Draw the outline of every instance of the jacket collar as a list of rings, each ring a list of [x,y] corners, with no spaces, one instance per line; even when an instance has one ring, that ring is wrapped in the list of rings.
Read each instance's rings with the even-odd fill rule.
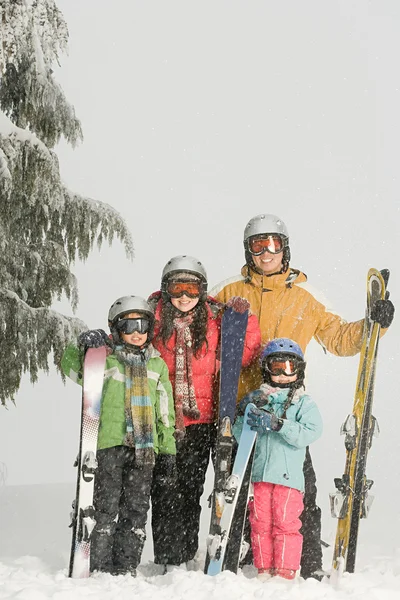
[[[261,384],[260,389],[264,395],[268,396],[269,401],[272,401],[283,405],[286,401],[289,393],[289,388],[275,388],[268,384]],[[291,401],[291,404],[296,404],[301,398],[304,394],[304,388],[303,386],[296,390]]]
[[[268,276],[260,274],[255,271],[246,265],[242,268],[241,273],[245,278],[247,283],[263,290],[268,290],[281,289],[286,287],[290,287],[294,284],[304,283],[307,279],[307,276],[303,273],[297,270],[289,268],[284,272],[275,274]]]

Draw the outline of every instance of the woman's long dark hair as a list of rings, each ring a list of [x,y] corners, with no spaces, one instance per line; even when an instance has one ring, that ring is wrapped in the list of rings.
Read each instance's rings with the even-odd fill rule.
[[[200,299],[197,305],[191,310],[194,316],[193,321],[190,327],[193,343],[193,351],[195,356],[198,355],[204,343],[208,346],[207,337],[207,329],[208,313],[206,303]],[[174,318],[181,316],[182,317],[188,313],[183,313],[174,307],[169,300],[163,298],[162,302],[160,324],[160,330],[156,338],[160,338],[165,346],[172,335],[174,330],[174,326],[173,322]]]

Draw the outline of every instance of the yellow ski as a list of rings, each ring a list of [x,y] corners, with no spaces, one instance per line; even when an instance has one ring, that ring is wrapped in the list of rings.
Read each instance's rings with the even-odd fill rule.
[[[360,359],[352,414],[347,417],[341,429],[341,433],[345,435],[346,458],[345,471],[342,477],[334,480],[337,492],[330,494],[332,516],[337,517],[338,521],[333,560],[333,572],[341,573],[343,571],[354,572],[359,525],[359,519],[367,517],[373,498],[368,493],[374,481],[367,479],[365,474],[368,450],[371,446],[373,436],[379,432],[376,420],[372,415],[373,393],[378,345],[380,334],[380,325],[372,321],[370,317],[372,307],[377,300],[387,297],[386,287],[389,277],[389,271],[385,269],[381,272],[375,269],[370,269],[367,278],[367,304],[363,342],[360,354]]]

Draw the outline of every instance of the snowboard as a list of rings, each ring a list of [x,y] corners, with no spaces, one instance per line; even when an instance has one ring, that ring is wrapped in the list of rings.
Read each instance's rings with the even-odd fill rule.
[[[209,533],[209,538],[219,533],[220,527],[220,520],[223,513],[225,502],[225,488],[230,472],[233,443],[232,426],[235,415],[239,378],[241,369],[244,344],[248,320],[248,311],[241,313],[234,311],[232,307],[227,307],[224,311],[221,324],[221,360],[219,390],[219,400],[217,426],[217,434],[214,467],[214,480],[213,491],[210,498],[211,515]],[[211,553],[207,552],[205,566],[205,573],[207,573]]]
[[[352,413],[346,419],[341,428],[341,433],[345,436],[346,462],[343,476],[334,480],[336,492],[330,494],[331,512],[338,520],[334,550],[332,575],[338,576],[344,571],[354,573],[360,519],[367,517],[373,498],[369,493],[373,481],[366,478],[366,467],[368,452],[371,446],[373,436],[379,432],[376,420],[372,415],[373,398],[378,346],[381,326],[371,320],[371,310],[376,300],[388,298],[386,288],[389,277],[389,270],[379,271],[375,269],[370,269],[367,276],[367,303],[363,341],[361,351]]]
[[[96,453],[105,364],[107,348],[103,347],[87,349],[84,360],[83,373],[83,387],[79,451],[77,459],[77,483],[75,500],[73,505],[72,522],[72,539],[69,569],[69,577],[78,578],[90,577],[90,537],[95,525],[95,519],[93,503],[94,481],[97,466]]]
[[[207,541],[207,548],[209,556],[209,562],[207,570],[207,575],[216,575],[224,569],[225,554],[229,540],[232,524],[242,484],[252,456],[257,433],[251,429],[247,422],[248,412],[256,406],[250,402],[246,408],[243,420],[243,427],[231,475],[227,479],[225,486],[220,499],[220,504],[223,508],[218,529],[213,535],[209,535]],[[251,464],[249,468],[251,470]]]

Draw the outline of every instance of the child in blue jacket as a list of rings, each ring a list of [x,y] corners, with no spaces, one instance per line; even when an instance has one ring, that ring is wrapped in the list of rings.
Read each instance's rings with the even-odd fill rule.
[[[303,466],[307,446],[321,436],[322,422],[318,408],[309,396],[305,394],[303,385],[305,369],[304,355],[298,344],[287,338],[279,338],[268,343],[261,354],[261,368],[264,382],[260,388],[245,396],[239,405],[238,417],[234,426],[234,435],[239,442],[245,408],[248,403],[253,403],[258,407],[251,410],[248,417],[248,423],[258,434],[256,442],[252,476],[254,496],[249,505],[252,547],[255,565],[258,570],[260,579],[266,580],[275,575],[292,580],[300,566],[302,541],[300,516],[303,510],[304,477]]]

